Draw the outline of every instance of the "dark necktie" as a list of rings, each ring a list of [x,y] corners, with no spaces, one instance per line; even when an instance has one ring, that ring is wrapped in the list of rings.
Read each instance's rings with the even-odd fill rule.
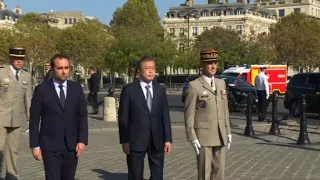
[[[60,90],[60,103],[63,108],[64,108],[65,104],[65,98],[66,100],[63,88],[63,85],[60,84],[59,86]]]
[[[152,96],[150,90],[150,85],[148,85],[146,86],[145,87],[147,91],[146,92],[146,98],[148,107],[151,113],[152,105]]]
[[[15,76],[17,81],[19,81],[19,70],[16,70],[16,72]]]

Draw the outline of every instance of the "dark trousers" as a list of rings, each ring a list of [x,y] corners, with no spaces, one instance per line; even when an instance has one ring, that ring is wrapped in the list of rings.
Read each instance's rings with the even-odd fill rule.
[[[44,163],[45,174],[46,180],[74,180],[75,178],[76,168],[78,163],[78,159],[75,151],[63,151],[55,152],[44,150],[42,150],[43,163]]]
[[[266,110],[267,106],[266,91],[264,90],[257,90],[258,101],[257,106],[258,104],[258,117],[259,121],[264,121],[266,117]]]
[[[163,180],[163,176],[164,158],[164,150],[160,151],[161,152],[157,151],[152,140],[151,140],[148,147],[146,151],[143,152],[133,151],[130,152],[130,155],[127,156],[128,174],[128,180],[144,180],[143,176],[144,172],[144,159],[147,152],[148,155],[148,159],[151,175],[150,180]]]
[[[99,111],[99,107],[97,99],[97,92],[90,92],[88,96],[89,101],[92,106],[94,111],[97,112],[95,111]]]

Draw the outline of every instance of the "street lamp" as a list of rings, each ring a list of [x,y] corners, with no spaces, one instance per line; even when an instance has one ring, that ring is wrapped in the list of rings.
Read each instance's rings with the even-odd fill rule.
[[[178,17],[181,18],[183,18],[187,20],[188,36],[187,36],[188,52],[188,64],[190,64],[190,19],[192,18],[197,19],[201,18],[200,17],[197,10],[193,8],[187,8],[182,11],[178,13]],[[188,69],[188,76],[190,73],[190,69]],[[190,66],[187,67],[190,68]]]
[[[55,24],[59,22],[55,15],[50,13],[42,13],[41,15],[40,13],[41,20],[40,18],[40,22],[48,24],[47,25],[47,60],[50,64],[50,37],[49,32],[50,24]]]

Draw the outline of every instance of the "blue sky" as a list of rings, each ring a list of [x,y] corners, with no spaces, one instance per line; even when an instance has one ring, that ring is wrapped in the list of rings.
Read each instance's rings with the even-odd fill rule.
[[[22,6],[23,13],[34,12],[47,12],[51,10],[56,11],[79,11],[83,10],[86,16],[94,16],[98,18],[101,22],[105,24],[109,24],[110,20],[112,19],[112,15],[115,10],[123,5],[127,0],[4,0],[8,7],[11,11],[16,5]],[[169,7],[177,6],[185,2],[185,0],[156,0],[156,4],[159,12],[159,16],[163,19],[164,14],[168,11]],[[204,4],[208,2],[207,0],[195,0],[196,4]]]

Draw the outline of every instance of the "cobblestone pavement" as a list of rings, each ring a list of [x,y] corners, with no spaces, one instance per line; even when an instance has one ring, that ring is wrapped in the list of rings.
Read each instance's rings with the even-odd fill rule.
[[[296,143],[299,133],[299,126],[293,122],[288,125],[279,126],[282,134],[277,136],[269,135],[270,124],[254,122],[255,137],[246,137],[242,135],[245,127],[243,120],[238,120],[244,117],[233,117],[233,123],[239,126],[232,129],[233,135],[233,141],[230,149],[227,153],[226,180],[290,180],[294,179],[301,180],[320,180],[320,129],[314,126],[308,126],[309,137],[312,144],[307,146],[298,146]],[[125,157],[120,148],[116,123],[106,123],[100,120],[90,119],[89,123],[90,129],[89,144],[84,155],[80,159],[77,171],[77,180],[125,180],[127,171]],[[165,158],[165,180],[197,180],[196,164],[194,152],[190,145],[186,140],[184,127],[180,120],[172,124],[174,141],[172,153]],[[21,142],[19,162],[19,171],[21,180],[44,180],[44,173],[42,163],[34,160],[31,155],[28,146],[28,135],[24,132],[21,137]],[[177,119],[182,117],[182,112],[171,112],[171,119]],[[149,178],[149,171],[146,157],[145,174],[145,178]]]

